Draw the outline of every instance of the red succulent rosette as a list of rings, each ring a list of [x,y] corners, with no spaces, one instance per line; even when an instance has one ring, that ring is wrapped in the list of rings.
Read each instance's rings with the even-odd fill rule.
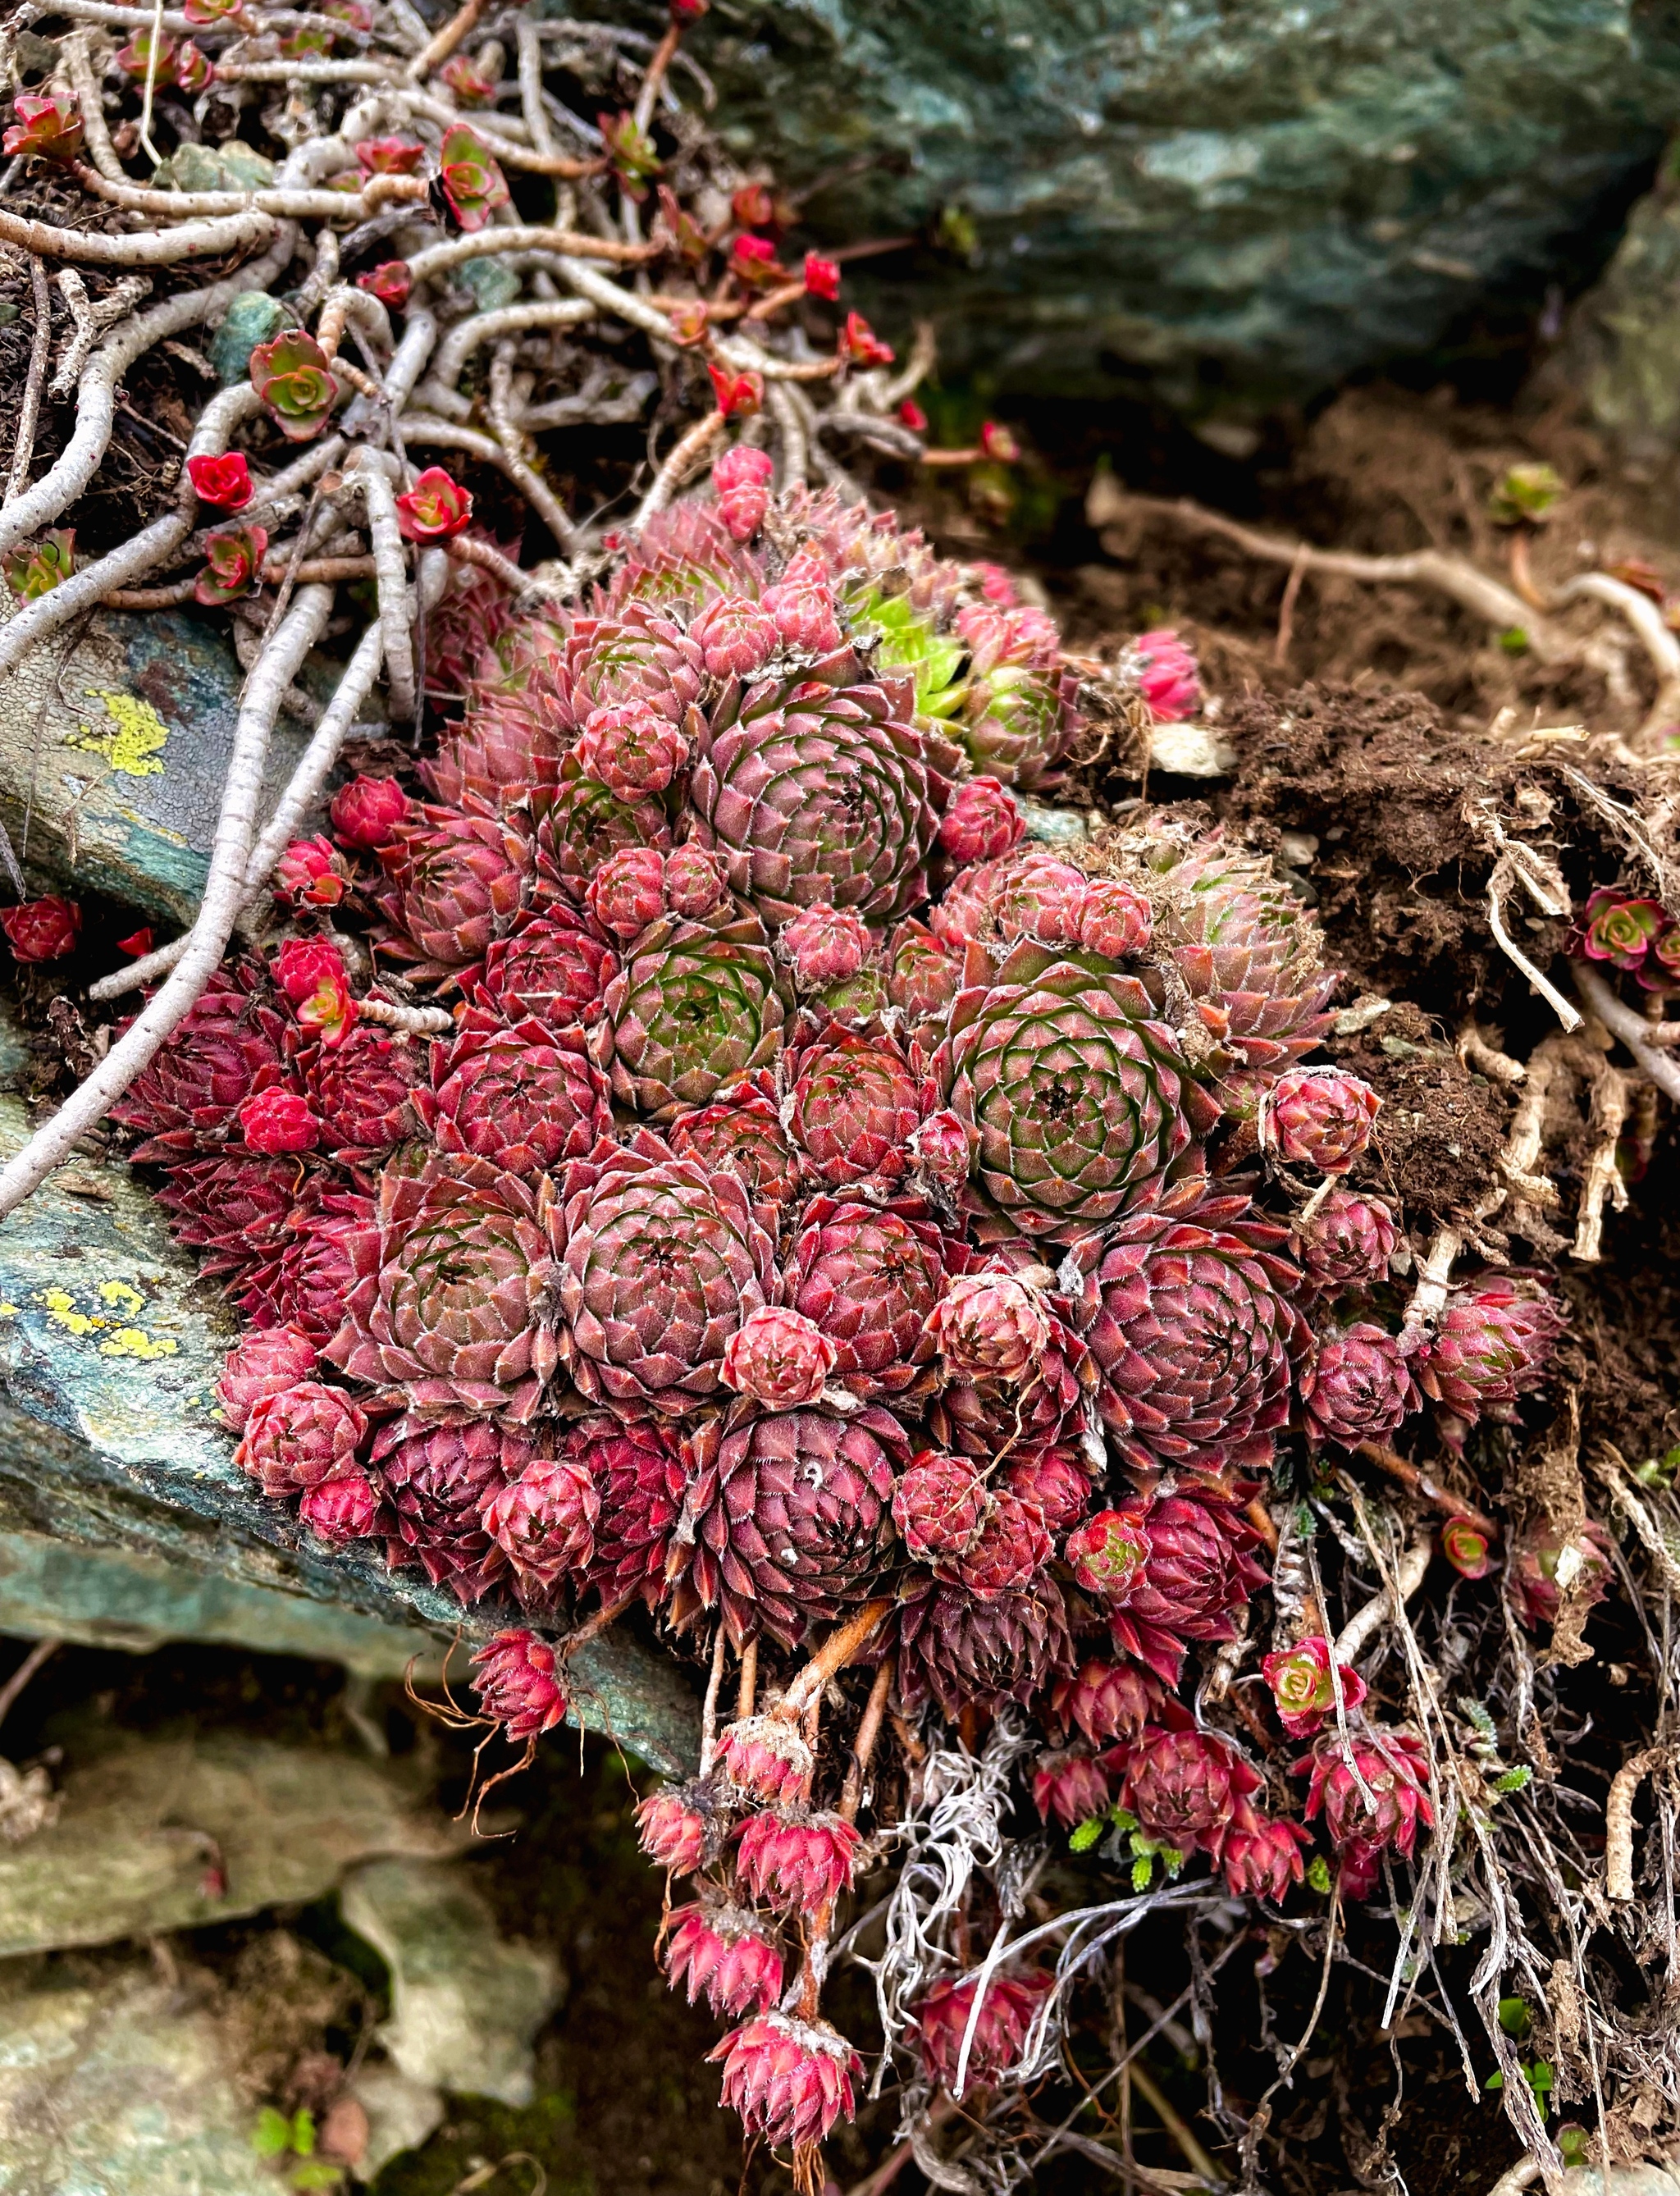
[[[842,1417],[817,1408],[762,1414],[726,1433],[718,1419],[703,1420],[689,1440],[693,1473],[672,1548],[673,1621],[687,1625],[716,1608],[736,1644],[763,1634],[787,1647],[802,1638],[810,1623],[836,1616],[863,1600],[883,1562],[892,1531],[890,1508],[896,1472],[908,1459],[909,1440],[900,1423],[884,1409],[870,1406]]]

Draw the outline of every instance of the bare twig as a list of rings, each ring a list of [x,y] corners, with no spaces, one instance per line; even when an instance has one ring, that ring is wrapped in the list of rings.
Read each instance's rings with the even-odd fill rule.
[[[1387,1589],[1370,1599],[1354,1616],[1336,1639],[1332,1653],[1332,1662],[1352,1665],[1377,1632],[1396,1615],[1396,1604],[1392,1592]],[[1432,1557],[1432,1541],[1426,1536],[1414,1542],[1397,1565],[1396,1578],[1402,1607],[1420,1588]]]
[[[1638,1788],[1645,1777],[1664,1765],[1667,1758],[1664,1748],[1647,1748],[1624,1764],[1611,1781],[1606,1803],[1605,1843],[1605,1893],[1609,1900],[1625,1903],[1635,1898],[1633,1868],[1634,1803]]]
[[[357,1002],[360,1018],[392,1028],[406,1036],[436,1036],[447,1033],[454,1026],[454,1017],[443,1008],[412,1006],[372,994]]]
[[[702,465],[712,446],[726,429],[726,419],[722,411],[713,411],[690,427],[667,454],[635,514],[632,527],[638,529],[669,506],[690,477]]]
[[[33,1678],[63,1643],[55,1637],[38,1641],[0,1690],[0,1724],[3,1722],[10,1710]]]
[[[403,415],[402,431],[406,442],[465,451],[493,465],[519,488],[561,546],[569,548],[576,544],[577,529],[550,488],[530,467],[505,448],[496,438],[455,423],[410,413]]]
[[[8,506],[19,495],[27,481],[32,459],[42,393],[51,350],[50,296],[45,270],[39,257],[31,254],[29,260],[34,318],[30,359],[16,425],[16,442],[3,502]]]
[[[1629,1199],[1618,1161],[1621,1136],[1632,1102],[1634,1089],[1631,1077],[1602,1063],[1594,1075],[1588,1126],[1594,1141],[1582,1182],[1572,1257],[1583,1263],[1596,1263],[1601,1254],[1604,1208],[1608,1200],[1618,1211],[1625,1211]]]
[[[1680,1102],[1680,1065],[1647,1042],[1648,1027],[1642,1016],[1624,1004],[1595,969],[1580,961],[1571,963],[1573,979],[1586,1005],[1627,1049],[1643,1074],[1670,1098]]]
[[[20,609],[0,631],[0,678],[14,669],[49,638],[137,577],[171,557],[187,538],[190,522],[183,509],[156,520],[127,542]],[[224,449],[233,428],[261,407],[254,391],[245,386],[219,393],[202,413],[190,448],[193,455],[216,454]]]
[[[386,676],[393,717],[404,723],[413,719],[419,704],[413,647],[413,605],[410,595],[405,553],[391,480],[371,461],[376,454],[364,451],[364,464],[353,477],[360,483],[365,500],[377,578]]]
[[[1221,535],[1254,558],[1313,574],[1348,578],[1368,583],[1431,587],[1445,593],[1495,628],[1523,631],[1531,651],[1544,663],[1561,662],[1579,655],[1578,644],[1535,614],[1515,592],[1460,558],[1432,549],[1385,557],[1328,551],[1258,533],[1186,499],[1175,500],[1131,494],[1126,500],[1132,507],[1157,513],[1197,529]]]
[[[464,3],[406,66],[403,73],[411,82],[420,83],[449,56],[474,28],[483,12],[485,0],[464,0]]]
[[[268,242],[276,231],[274,217],[251,208],[215,219],[188,222],[176,228],[113,234],[61,228],[0,211],[0,240],[38,255],[83,263],[125,267],[171,265],[188,260],[218,257]]]
[[[237,291],[261,289],[289,262],[295,230],[285,225],[277,235],[272,252],[227,280],[201,290],[182,292],[115,328],[95,352],[83,377],[78,398],[76,426],[68,444],[46,475],[0,511],[0,554],[52,522],[89,486],[107,448],[115,413],[115,390],[129,367],[153,344],[217,316]],[[275,226],[263,217],[263,228],[272,233]]]

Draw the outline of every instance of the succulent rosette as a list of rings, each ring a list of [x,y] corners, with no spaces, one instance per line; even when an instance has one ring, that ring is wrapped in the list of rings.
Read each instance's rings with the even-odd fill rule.
[[[1344,1860],[1351,1854],[1357,1868],[1389,1849],[1408,1859],[1413,1852],[1419,1829],[1432,1827],[1435,1815],[1428,1793],[1429,1762],[1422,1742],[1411,1733],[1367,1728],[1346,1748],[1337,1733],[1326,1730],[1296,1770],[1311,1773],[1304,1817],[1309,1823],[1322,1814],[1327,1833]]]
[[[1104,1610],[1115,1647],[1144,1665],[1169,1685],[1177,1685],[1190,1641],[1219,1641],[1236,1637],[1235,1616],[1267,1576],[1255,1554],[1261,1535],[1245,1515],[1244,1488],[1198,1481],[1193,1500],[1188,1493],[1162,1495],[1144,1508],[1140,1527],[1147,1551],[1144,1563],[1121,1598],[1107,1596]]]
[[[938,1581],[909,1595],[901,1604],[898,1629],[902,1691],[907,1706],[914,1710],[931,1697],[947,1718],[955,1719],[967,1702],[991,1708],[1006,1700],[1028,1702],[1056,1675],[1072,1667],[1074,1658],[1065,1598],[1053,1574],[1041,1571],[1026,1585],[982,1601],[963,1585]]]
[[[1514,1417],[1517,1397],[1539,1385],[1565,1320],[1556,1303],[1537,1288],[1498,1278],[1476,1288],[1457,1291],[1449,1298],[1434,1334],[1412,1361],[1423,1391],[1465,1426],[1473,1425],[1481,1416],[1505,1420]]]
[[[112,1119],[144,1133],[133,1157],[169,1163],[225,1132],[244,1101],[279,1078],[285,1026],[261,970],[242,965],[216,972],[170,1044],[158,1053],[112,1110]]]
[[[908,1552],[916,1559],[930,1563],[965,1556],[977,1545],[986,1521],[988,1501],[985,1484],[973,1465],[963,1458],[926,1450],[916,1455],[898,1480],[892,1496],[892,1515]]]
[[[1338,980],[1321,970],[1319,933],[1305,908],[1266,860],[1211,838],[1192,841],[1163,829],[1156,836],[1150,860],[1156,941],[1170,951],[1206,1028],[1237,1060],[1255,1070],[1280,1066],[1312,1050],[1329,1031],[1328,1003]]]
[[[811,2146],[823,2141],[838,2118],[852,2118],[856,2089],[863,2078],[863,2062],[851,2045],[827,2023],[811,2023],[772,2010],[759,2015],[725,2037],[709,2057],[723,2060],[722,2095],[749,2130],[772,2146]]]
[[[719,1390],[725,1348],[747,1316],[765,1306],[771,1291],[773,1249],[738,1178],[677,1157],[649,1131],[640,1130],[625,1146],[603,1141],[591,1158],[567,1168],[559,1228],[563,1246],[553,1286],[564,1323],[564,1355],[572,1380],[586,1396],[680,1417]]]
[[[895,696],[881,685],[809,679],[788,687],[766,680],[725,699],[713,714],[697,754],[689,789],[701,842],[720,854],[732,889],[772,926],[789,922],[804,910],[823,901],[880,922],[904,910],[923,890],[923,864],[935,838],[937,781],[928,767],[921,737],[902,716]]]
[[[1229,1743],[1211,1731],[1191,1726],[1191,1718],[1180,1708],[1169,1728],[1148,1728],[1139,1739],[1124,1744],[1121,1793],[1123,1804],[1134,1815],[1146,1835],[1183,1854],[1199,1847],[1218,1860],[1241,1801],[1259,1787],[1260,1780]]]
[[[1261,1667],[1265,1681],[1271,1689],[1280,1722],[1290,1738],[1311,1737],[1336,1716],[1338,1684],[1342,1712],[1358,1708],[1368,1691],[1363,1678],[1348,1664],[1332,1664],[1328,1641],[1320,1634],[1301,1638],[1293,1647],[1279,1650],[1263,1658]]]
[[[419,810],[377,852],[390,881],[384,903],[397,933],[391,950],[418,964],[413,973],[446,974],[481,961],[493,938],[506,928],[523,902],[533,864],[528,839],[512,820],[427,807]]]
[[[555,1438],[555,1454],[574,1459],[588,1470],[601,1495],[586,1582],[610,1609],[633,1598],[655,1605],[664,1598],[667,1563],[688,1479],[688,1466],[667,1424],[653,1417],[633,1418],[617,1413],[597,1413],[568,1424]]]
[[[1319,1334],[1297,1378],[1311,1436],[1348,1448],[1368,1440],[1384,1440],[1417,1406],[1418,1399],[1407,1361],[1397,1340],[1371,1321],[1358,1321],[1346,1328]]]
[[[516,1421],[534,1417],[562,1355],[557,1321],[556,1219],[546,1177],[534,1188],[480,1159],[437,1157],[410,1176],[388,1170],[381,1180],[376,1225],[354,1235],[349,1247],[355,1279],[341,1327],[325,1354],[352,1379],[401,1388],[415,1410],[505,1412]]]
[[[756,1912],[709,1897],[700,1901],[676,1910],[669,1917],[670,1935],[664,1956],[671,1988],[684,1984],[690,2005],[702,1992],[714,2014],[730,2020],[772,2006],[782,1993],[782,1956],[766,1935]]]
[[[215,1395],[250,1486],[292,1506],[320,1563],[375,1554],[477,1614],[474,1684],[485,1723],[523,1749],[592,1697],[566,1656],[614,1621],[712,1671],[703,1773],[641,1800],[637,1832],[657,1866],[694,1881],[663,1941],[669,1979],[737,2026],[719,2048],[726,2096],[818,2187],[817,2143],[856,2094],[852,2047],[814,2015],[827,1928],[844,1940],[863,1861],[893,1860],[892,1796],[915,1822],[960,1747],[1015,1817],[1077,1833],[1041,1895],[1075,1869],[1196,1869],[1234,1898],[1280,1902],[1302,1881],[1307,1829],[1260,1785],[1298,1748],[1348,1898],[1412,1851],[1432,1806],[1417,1742],[1365,1723],[1364,1690],[1281,1578],[1255,1690],[1215,1682],[1269,1575],[1264,1550],[1335,1445],[1350,1474],[1427,1397],[1450,1444],[1541,1384],[1562,1314],[1530,1277],[1464,1280],[1402,1329],[1400,1211],[1344,1178],[1370,1137],[1376,1093],[1309,1056],[1330,1029],[1318,922],[1267,858],[1177,814],[1124,812],[1073,838],[1022,795],[1067,760],[1077,674],[1046,613],[837,491],[776,493],[769,451],[729,442],[771,384],[719,352],[713,487],[604,540],[587,596],[532,610],[488,558],[459,565],[427,627],[428,701],[450,714],[430,756],[377,746],[331,800],[332,837],[296,839],[263,909],[272,963],[223,969],[118,1108],[175,1230],[248,1319]],[[983,1962],[997,1871],[982,1855],[960,1931],[934,1916],[904,2008],[928,2083],[1006,2083],[1065,2012],[1049,1975]],[[1576,1616],[1605,1590],[1611,1544],[1591,1523],[1496,1534],[1466,1495],[1439,1545],[1464,1581],[1492,1569],[1525,1624]],[[1618,895],[1595,899],[1578,951],[1647,980],[1678,931]],[[788,224],[769,186],[745,182],[716,256],[767,297]],[[1169,716],[1197,705],[1195,663],[1162,633],[1120,667]],[[466,226],[490,219],[505,182],[455,124],[442,188]],[[436,477],[405,500],[409,532],[476,555],[465,493]],[[713,244],[681,203],[676,161],[648,241],[696,279]],[[75,945],[70,918],[32,902],[7,927],[25,957]],[[640,188],[665,144],[609,115],[607,164]],[[295,439],[323,389],[280,386],[279,354],[253,369]],[[848,374],[879,368],[886,350],[856,315],[837,340]],[[363,147],[368,173],[423,158],[407,141]],[[722,315],[670,315],[679,343]],[[927,1789],[898,1778],[921,1745]]]
[[[529,1018],[557,1030],[598,1022],[604,1013],[605,993],[620,965],[613,947],[581,914],[561,901],[516,919],[508,931],[490,941],[474,991],[478,1001],[496,1009],[511,1024]]]
[[[1225,1462],[1264,1464],[1290,1407],[1290,1354],[1302,1346],[1302,1322],[1291,1300],[1300,1286],[1298,1269],[1281,1253],[1287,1231],[1253,1216],[1246,1198],[1205,1198],[1186,1219],[1147,1213],[1116,1228],[1085,1287],[1086,1341],[1102,1376],[1099,1407],[1122,1453],[1142,1470],[1175,1465],[1216,1469]]]
[[[964,991],[954,1003],[935,1071],[944,1102],[976,1131],[977,1149],[970,1188],[1018,1232],[1054,1238],[1104,1225],[1158,1198],[1167,1177],[1217,1118],[1217,1107],[1198,1086],[1140,982],[1096,961],[1024,944],[1009,955],[991,985]]]
[[[665,807],[652,796],[621,800],[604,783],[583,773],[572,754],[559,763],[556,783],[533,797],[532,806],[539,813],[535,842],[535,864],[542,893],[563,893],[578,908],[586,907],[589,887],[598,872],[615,855],[633,849],[664,850],[670,844],[670,827]]]
[[[1054,1988],[1053,1979],[1044,1973],[1002,1971],[984,1979],[973,1974],[949,1977],[936,1984],[915,2008],[916,2046],[927,2077],[961,2095],[958,2077],[967,2038],[967,2082],[979,2087],[993,2083],[1019,2060],[1033,2022]],[[974,2001],[984,1987],[977,2014]]]
[[[1668,916],[1659,901],[1631,898],[1614,889],[1600,887],[1592,893],[1582,914],[1579,949],[1585,957],[1629,973],[1642,973],[1653,942],[1668,926]]]
[[[1385,1278],[1400,1238],[1393,1211],[1383,1200],[1359,1194],[1338,1186],[1331,1190],[1308,1217],[1296,1223],[1292,1248],[1308,1284],[1325,1292],[1370,1286]]]
[[[682,1623],[719,1608],[730,1638],[738,1644],[762,1633],[788,1646],[800,1639],[811,1620],[830,1617],[864,1599],[892,1534],[891,1506],[896,1473],[908,1459],[908,1438],[896,1418],[873,1406],[840,1418],[822,1410],[806,1409],[763,1415],[725,1435],[714,1420],[702,1424],[692,1439],[695,1469],[673,1548],[673,1615]]]
[[[533,1021],[506,1026],[488,1014],[469,1014],[451,1043],[433,1047],[431,1088],[415,1092],[413,1107],[443,1153],[467,1153],[527,1178],[587,1155],[613,1128],[609,1084],[592,1057],[584,1034],[578,1028],[552,1030]]]
[[[667,917],[642,933],[606,991],[604,1005],[613,1039],[612,1079],[619,1100],[655,1120],[667,1120],[683,1108],[703,1107],[723,1089],[779,1055],[788,1009],[780,971],[763,932],[751,916],[713,927]]]
[[[709,1170],[732,1173],[743,1183],[763,1223],[774,1231],[778,1216],[794,1197],[801,1177],[800,1159],[788,1133],[775,1082],[760,1071],[719,1091],[712,1104],[678,1113],[670,1123],[666,1135],[673,1150]]]
[[[485,1507],[525,1471],[534,1454],[533,1442],[519,1430],[488,1419],[454,1418],[440,1424],[407,1413],[383,1425],[374,1436],[371,1456],[390,1494],[395,1529],[387,1543],[387,1557],[393,1567],[418,1563],[433,1584],[445,1586],[464,1603],[476,1603],[508,1569],[507,1551],[484,1520]]]
[[[304,1093],[321,1127],[321,1147],[330,1156],[348,1165],[366,1167],[418,1130],[419,1087],[424,1078],[425,1054],[421,1046],[396,1038],[369,1024],[359,1022],[339,1044],[307,1047],[299,1056]]]
[[[834,1348],[834,1378],[858,1395],[887,1396],[902,1394],[921,1383],[934,1351],[927,1325],[938,1303],[949,1247],[938,1228],[909,1205],[883,1207],[818,1196],[808,1202],[788,1269],[788,1291],[792,1303]]]

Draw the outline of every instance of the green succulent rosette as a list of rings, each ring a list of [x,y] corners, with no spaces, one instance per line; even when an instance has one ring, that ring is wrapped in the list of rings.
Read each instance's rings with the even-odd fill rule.
[[[1155,1199],[1220,1117],[1218,1106],[1196,1082],[1173,1031],[1158,1020],[1144,985],[1099,957],[1024,944],[1007,956],[992,984],[964,991],[955,1002],[933,1070],[944,1101],[976,1134],[970,1193],[1016,1234],[1063,1239],[1106,1225]]]
[[[792,1004],[769,941],[757,921],[749,916],[713,925],[667,917],[644,931],[604,997],[613,1048],[611,1071],[615,1097],[655,1121],[667,1120],[683,1108],[707,1105],[719,1090],[776,1058]]]

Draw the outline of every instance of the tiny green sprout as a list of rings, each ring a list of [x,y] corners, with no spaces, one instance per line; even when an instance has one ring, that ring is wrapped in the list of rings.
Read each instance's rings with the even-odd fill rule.
[[[1680,1470],[1680,1445],[1670,1449],[1660,1458],[1648,1459],[1636,1469],[1633,1476],[1641,1485],[1661,1490],[1671,1488]]]
[[[1306,1880],[1312,1888],[1321,1895],[1328,1896],[1331,1888],[1331,1878],[1328,1863],[1325,1855],[1314,1854],[1307,1867]]]
[[[278,2158],[291,2148],[292,2124],[289,2119],[273,2106],[264,2106],[260,2112],[251,2138],[251,2147],[257,2157],[266,2158]]]
[[[1580,2167],[1587,2163],[1591,2138],[1588,2130],[1580,2123],[1564,2123],[1556,2131],[1556,2141],[1566,2168]]]
[[[337,2188],[342,2186],[344,2170],[341,2166],[325,2161],[315,2161],[298,2166],[289,2176],[288,2184],[293,2190],[308,2191]]]
[[[1527,653],[1530,644],[1526,630],[1519,627],[1513,627],[1502,631],[1498,637],[1498,644],[1503,651],[1512,656],[1519,656]]]
[[[1503,1997],[1498,2001],[1498,2017],[1501,2030],[1520,2043],[1530,2033],[1533,2023],[1531,2009],[1523,1996],[1515,1995]]]
[[[1137,1829],[1137,1818],[1117,1803],[1111,1808],[1110,1818],[1117,1830],[1126,1835]]]
[[[315,2152],[316,2137],[314,2117],[307,2107],[299,2107],[292,2120],[290,2133],[290,2147],[293,2153],[301,2158],[310,2158]]]
[[[1565,484],[1551,465],[1543,463],[1520,465],[1508,470],[1489,495],[1488,512],[1497,524],[1507,525],[1544,522],[1552,507],[1567,492]]]
[[[1502,2091],[1504,2082],[1504,2077],[1502,2070],[1496,2069],[1487,2078],[1484,2085],[1486,2089],[1492,2091]]]
[[[1075,1853],[1082,1853],[1091,1849],[1101,1836],[1107,1823],[1107,1818],[1100,1815],[1080,1821],[1069,1834],[1069,1849]]]
[[[1468,1696],[1459,1696],[1455,1703],[1460,1713],[1474,1727],[1480,1741],[1490,1747],[1497,1744],[1497,1728],[1492,1716],[1481,1702]]]
[[[1521,2069],[1538,2102],[1544,2105],[1554,2085],[1556,2072],[1549,2062],[1537,2060]]]
[[[1502,1795],[1519,1792],[1526,1789],[1532,1781],[1533,1771],[1527,1765],[1521,1765],[1507,1770],[1494,1780],[1492,1788],[1495,1793]]]
[[[1141,1893],[1150,1887],[1153,1872],[1153,1858],[1147,1855],[1139,1855],[1133,1862],[1131,1872],[1131,1882],[1134,1893]]]

